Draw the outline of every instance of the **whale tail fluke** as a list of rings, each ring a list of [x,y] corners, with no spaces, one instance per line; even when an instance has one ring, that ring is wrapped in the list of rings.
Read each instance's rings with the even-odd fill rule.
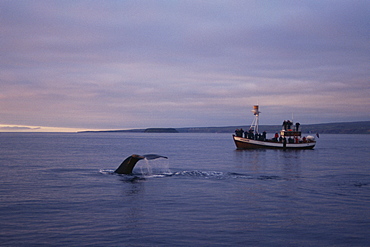
[[[122,174],[131,174],[136,164],[139,160],[144,159],[151,160],[159,158],[163,158],[167,159],[167,157],[155,154],[151,154],[141,155],[133,154],[124,160],[121,164],[115,171],[115,173]]]

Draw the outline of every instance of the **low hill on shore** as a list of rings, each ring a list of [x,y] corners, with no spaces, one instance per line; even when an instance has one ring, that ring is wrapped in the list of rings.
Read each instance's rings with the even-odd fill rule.
[[[361,122],[349,122],[333,123],[313,124],[301,125],[300,128],[303,133],[310,133],[333,134],[370,134],[370,121],[363,121]],[[230,126],[228,127],[211,127],[189,128],[180,128],[176,129],[180,132],[197,133],[233,133],[237,129],[241,128],[245,131],[249,129],[250,126]],[[260,125],[259,128],[260,132],[266,131],[268,133],[274,133],[280,131],[283,127],[280,125]]]
[[[312,124],[302,124],[301,127],[303,133],[309,133],[332,134],[370,134],[370,121],[360,121],[358,122],[344,122],[334,123]],[[118,132],[155,133],[234,133],[235,129],[239,129],[248,130],[250,126],[227,126],[225,127],[201,127],[179,128],[155,128],[141,129],[119,130],[97,131],[85,131],[79,133],[94,132]],[[280,125],[260,125],[259,128],[260,132],[266,131],[268,133],[274,133],[279,131],[283,127]]]

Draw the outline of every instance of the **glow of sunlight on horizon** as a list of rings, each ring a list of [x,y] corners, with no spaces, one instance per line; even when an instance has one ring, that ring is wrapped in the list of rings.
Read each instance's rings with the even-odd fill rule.
[[[0,132],[71,132],[90,131],[97,131],[97,129],[92,129],[74,128],[54,127],[36,126],[15,125],[10,125],[0,124]]]

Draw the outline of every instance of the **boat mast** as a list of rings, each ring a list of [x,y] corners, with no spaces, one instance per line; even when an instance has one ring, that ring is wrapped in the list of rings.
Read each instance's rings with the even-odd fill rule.
[[[260,110],[259,112],[259,107],[258,105],[254,105],[253,108],[252,112],[254,113],[255,117],[251,125],[250,129],[254,131],[255,134],[260,132],[258,130],[259,122],[259,116]]]

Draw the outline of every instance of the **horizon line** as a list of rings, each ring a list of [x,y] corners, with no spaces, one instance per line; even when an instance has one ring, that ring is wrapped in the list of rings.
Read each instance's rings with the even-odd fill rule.
[[[216,126],[207,126],[199,127],[201,126],[191,127],[157,127],[135,128],[109,129],[101,129],[81,128],[59,127],[40,126],[24,125],[14,125],[0,124],[0,133],[58,133],[76,133],[80,132],[113,131],[125,131],[155,128],[161,129],[162,128],[184,129],[197,128],[219,128],[230,127],[245,126],[249,126],[244,124],[240,125]],[[330,124],[347,123],[370,122],[370,120],[362,120],[364,121],[336,122],[317,123],[313,124],[301,124],[304,125],[313,125]],[[259,126],[275,126],[280,124],[263,124]]]

